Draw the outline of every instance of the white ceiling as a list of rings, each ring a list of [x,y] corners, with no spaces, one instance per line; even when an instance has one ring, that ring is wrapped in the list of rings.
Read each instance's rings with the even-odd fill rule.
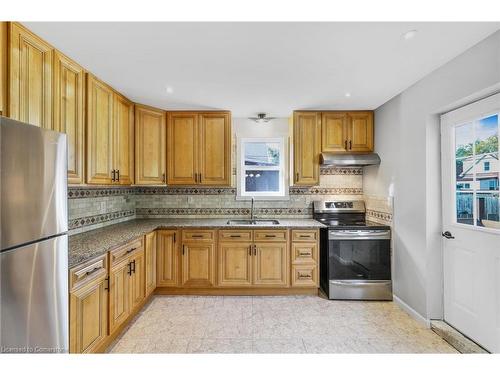
[[[500,28],[500,23],[160,23],[124,22],[84,23],[29,22],[25,25],[99,77],[136,102],[167,109],[229,109],[235,117],[246,117],[263,111],[273,116],[289,116],[294,109],[374,109],[423,77]],[[416,37],[407,41],[401,35],[411,29],[418,29]],[[352,93],[350,98],[345,97],[346,92]],[[171,87],[172,93],[167,93],[167,87]]]

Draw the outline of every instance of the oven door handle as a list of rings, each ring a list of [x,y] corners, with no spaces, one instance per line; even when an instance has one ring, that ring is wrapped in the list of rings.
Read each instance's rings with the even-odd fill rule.
[[[329,239],[357,240],[374,239],[390,239],[390,230],[384,230],[382,231],[329,231]]]

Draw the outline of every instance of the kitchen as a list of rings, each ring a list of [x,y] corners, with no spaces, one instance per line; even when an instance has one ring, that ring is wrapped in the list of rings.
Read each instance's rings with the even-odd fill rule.
[[[464,289],[456,298],[465,307],[476,291],[457,276],[448,281],[447,272],[463,273],[468,255],[447,264],[450,242],[466,231],[446,215],[458,200],[448,199],[449,191],[461,196],[461,214],[489,252],[480,261],[497,261],[498,220],[498,182],[498,142],[484,151],[490,161],[482,167],[490,188],[465,186],[480,175],[466,164],[481,154],[478,148],[451,161],[440,153],[450,147],[445,135],[479,106],[476,125],[463,131],[464,143],[477,136],[487,144],[498,132],[500,68],[494,63],[500,54],[500,23],[387,23],[358,25],[312,24],[137,23],[33,22],[4,21],[0,22],[1,126],[2,329],[1,352],[112,353],[240,353],[499,353],[500,337],[495,327],[499,304],[484,302],[481,330],[466,320],[471,306],[458,310],[449,299]],[[321,60],[297,52],[297,64],[287,70],[278,51],[268,64],[244,54],[248,47],[271,37],[263,52],[272,51],[285,34],[294,36],[281,47],[282,54],[302,36],[331,35],[349,32],[359,44],[369,32],[385,38],[386,58],[376,58],[370,68],[352,48],[339,60],[352,84],[341,89],[333,106],[319,92],[311,97],[293,92],[289,72],[306,88],[314,87],[327,69],[321,70]],[[375,94],[359,83],[359,77],[372,75],[375,68],[380,70]],[[255,83],[231,82],[244,71],[251,72]],[[455,177],[455,162],[461,165],[460,187],[446,185]],[[441,28],[463,42],[443,46],[450,36],[436,33]],[[393,73],[403,60],[408,64],[406,75]],[[167,54],[185,54],[176,61],[162,62]],[[182,35],[188,51],[170,35]],[[223,51],[239,47],[239,59]],[[332,38],[332,42],[347,49],[346,40]],[[498,277],[495,266],[484,277]],[[458,76],[470,77],[462,84],[455,83]],[[431,58],[435,48],[441,48],[441,55]],[[470,68],[482,64],[481,73]],[[368,94],[358,99],[362,87]],[[220,39],[232,32],[235,38]]]

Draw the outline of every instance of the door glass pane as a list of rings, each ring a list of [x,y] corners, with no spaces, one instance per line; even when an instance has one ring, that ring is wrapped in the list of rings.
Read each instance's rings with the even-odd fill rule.
[[[482,191],[499,191],[499,185],[498,136],[498,116],[494,115],[477,121],[475,125],[475,164],[474,169],[477,182],[475,188]]]
[[[473,212],[473,193],[456,192],[456,217],[457,223],[463,224],[474,225]]]
[[[481,192],[476,195],[477,223],[478,226],[480,226],[495,228],[500,229],[499,222],[499,192],[485,193]]]
[[[251,165],[260,166],[280,166],[280,143],[264,142],[247,142],[245,145],[245,150],[244,161],[247,166]]]
[[[462,125],[455,128],[455,153],[456,175],[456,191],[467,190],[471,191],[473,188],[473,146],[473,129],[472,122],[468,124]]]
[[[246,170],[245,181],[246,186],[245,187],[245,192],[279,192],[279,171],[275,170]]]

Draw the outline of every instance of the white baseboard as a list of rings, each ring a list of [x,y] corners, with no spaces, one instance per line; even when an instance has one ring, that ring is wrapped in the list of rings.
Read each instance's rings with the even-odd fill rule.
[[[412,317],[422,324],[428,328],[430,328],[430,320],[425,318],[407,304],[402,300],[395,295],[393,295],[393,299],[396,304],[397,304]]]

